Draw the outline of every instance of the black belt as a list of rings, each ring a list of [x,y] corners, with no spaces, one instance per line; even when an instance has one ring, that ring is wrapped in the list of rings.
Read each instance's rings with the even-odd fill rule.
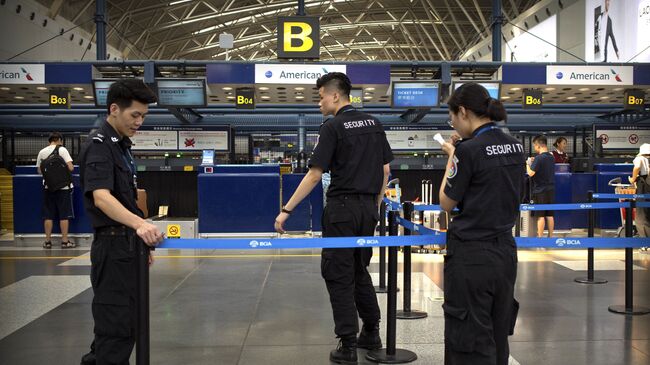
[[[95,229],[95,234],[99,236],[127,236],[129,229],[125,226],[108,226],[104,227],[100,227]]]
[[[379,194],[340,194],[342,195],[337,195],[327,199],[353,200],[376,200],[378,195]]]

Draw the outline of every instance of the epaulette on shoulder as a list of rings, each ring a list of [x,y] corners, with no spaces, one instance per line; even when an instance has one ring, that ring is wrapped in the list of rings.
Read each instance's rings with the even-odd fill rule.
[[[105,138],[102,134],[98,133],[96,135],[92,137],[93,142],[96,143],[103,143]]]

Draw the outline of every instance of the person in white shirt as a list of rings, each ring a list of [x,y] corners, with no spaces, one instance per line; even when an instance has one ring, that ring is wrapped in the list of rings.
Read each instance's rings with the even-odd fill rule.
[[[649,161],[650,155],[650,143],[645,143],[641,145],[639,153],[636,157],[633,162],[634,165],[632,175],[629,179],[630,183],[636,184],[636,194],[650,194],[650,179],[648,176],[650,173],[650,165]],[[650,237],[650,209],[646,208],[637,208],[635,222],[640,237]],[[637,202],[644,201],[644,199],[637,199]]]
[[[49,249],[52,247],[51,236],[54,218],[58,216],[62,235],[61,248],[73,248],[77,245],[70,241],[68,236],[69,228],[69,219],[74,218],[72,202],[73,185],[71,184],[55,191],[49,191],[43,179],[44,192],[43,207],[44,230],[46,237],[43,248]],[[63,138],[61,134],[57,132],[52,132],[48,139],[49,145],[41,150],[38,155],[36,164],[39,174],[42,174],[41,167],[41,163],[51,155],[59,145],[58,154],[63,158],[70,172],[74,171],[72,159],[67,149],[63,145]]]

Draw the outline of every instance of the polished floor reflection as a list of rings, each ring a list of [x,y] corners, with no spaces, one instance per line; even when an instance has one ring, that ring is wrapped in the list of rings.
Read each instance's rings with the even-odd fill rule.
[[[157,250],[157,261],[151,271],[151,364],[329,364],[328,353],[336,344],[327,292],[320,276],[320,258],[318,250],[269,251],[250,252]],[[511,364],[650,364],[650,315],[628,316],[609,313],[608,305],[624,304],[623,250],[596,251],[596,276],[608,280],[607,284],[589,285],[575,283],[573,279],[585,275],[586,250],[566,251],[521,250],[516,292],[521,308],[515,334],[511,339]],[[44,251],[36,248],[0,247],[0,364],[77,364],[91,341],[92,321],[90,306],[92,295],[88,278],[90,267],[88,248]],[[397,324],[397,346],[416,352],[419,358],[414,364],[443,364],[442,272],[443,256],[431,254],[413,254],[412,308],[427,311],[428,318],[416,320],[399,320]],[[634,253],[634,304],[650,306],[650,254]],[[371,266],[374,280],[378,278],[377,254]],[[385,316],[386,294],[379,294],[380,304]],[[402,291],[398,295],[398,310],[402,307]],[[398,286],[403,287],[401,273],[398,277]]]

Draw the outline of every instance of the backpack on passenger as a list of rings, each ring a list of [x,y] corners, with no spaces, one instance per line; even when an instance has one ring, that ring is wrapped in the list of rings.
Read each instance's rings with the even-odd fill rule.
[[[56,191],[68,186],[72,183],[72,175],[64,159],[59,154],[59,148],[62,146],[56,146],[53,152],[45,159],[41,162],[40,169],[44,179],[45,186],[48,191]]]

